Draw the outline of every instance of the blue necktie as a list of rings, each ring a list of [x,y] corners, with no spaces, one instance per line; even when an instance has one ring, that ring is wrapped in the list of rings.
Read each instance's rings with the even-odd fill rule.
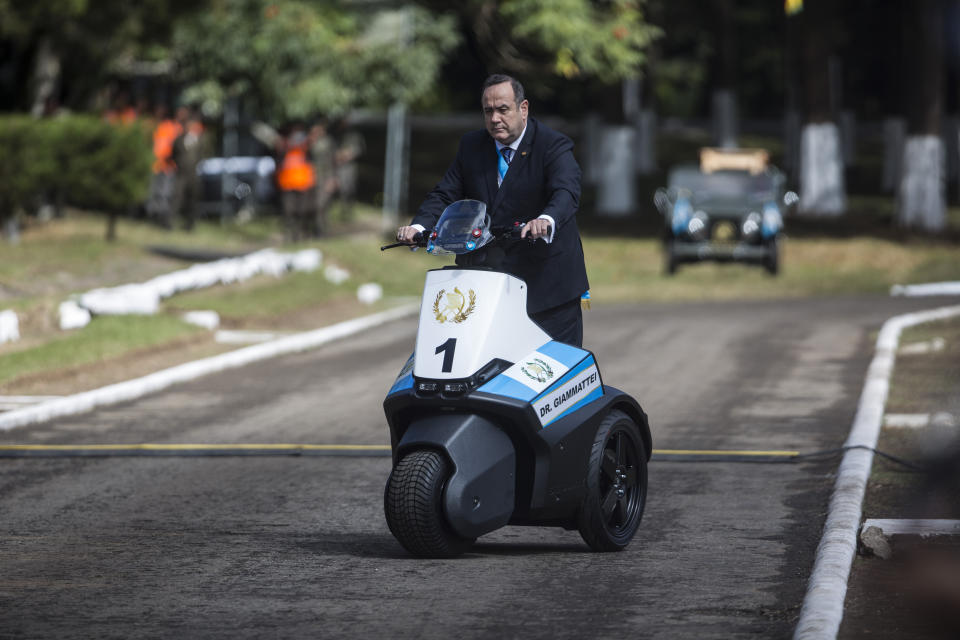
[[[498,169],[501,181],[503,180],[509,168],[513,152],[513,149],[509,147],[503,147],[498,158]]]

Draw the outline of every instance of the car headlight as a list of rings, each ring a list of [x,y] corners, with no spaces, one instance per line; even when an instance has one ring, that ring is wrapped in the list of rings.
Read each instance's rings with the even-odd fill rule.
[[[755,211],[749,213],[743,220],[741,224],[741,234],[744,239],[750,241],[755,240],[759,235],[761,228],[761,215]]]
[[[686,230],[691,239],[698,241],[702,241],[706,239],[708,228],[708,217],[706,213],[698,210],[693,215],[688,222]]]
[[[762,221],[762,234],[764,239],[772,237],[779,233],[783,225],[782,215],[777,206],[773,203],[769,203],[764,206]]]

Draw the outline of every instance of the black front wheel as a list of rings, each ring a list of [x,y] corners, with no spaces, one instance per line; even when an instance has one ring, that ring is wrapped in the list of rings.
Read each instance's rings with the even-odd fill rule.
[[[669,276],[675,275],[679,265],[679,261],[674,249],[674,242],[672,239],[666,241],[664,245],[664,273]]]
[[[443,512],[443,495],[446,484],[451,474],[450,464],[442,454],[433,450],[416,450],[405,455],[394,468],[387,482],[384,499],[385,515],[390,531],[406,550],[415,556],[436,558],[457,556],[466,551],[476,539],[462,538],[449,527]]]
[[[763,260],[763,265],[768,274],[775,277],[779,272],[780,267],[779,244],[775,237],[766,242],[767,254]]]
[[[643,441],[638,427],[630,417],[621,411],[614,410],[610,412],[598,427],[591,453],[587,481],[587,494],[580,509],[578,525],[582,538],[594,551],[619,551],[627,546],[638,528],[644,511],[647,487],[647,457]]]

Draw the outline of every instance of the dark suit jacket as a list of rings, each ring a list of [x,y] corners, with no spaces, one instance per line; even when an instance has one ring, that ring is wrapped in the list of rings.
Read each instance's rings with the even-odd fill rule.
[[[529,117],[526,130],[501,186],[497,185],[497,154],[495,142],[486,130],[473,131],[463,136],[455,159],[440,182],[428,195],[412,222],[431,230],[446,206],[460,199],[475,199],[486,203],[493,226],[512,225],[515,221],[526,222],[543,214],[551,216],[556,224],[554,239],[550,245],[540,241],[530,245],[519,243],[508,252],[504,265],[505,270],[525,280],[528,286],[528,313],[535,313],[579,298],[589,287],[575,215],[579,205],[581,171],[572,153],[573,145],[571,139]]]

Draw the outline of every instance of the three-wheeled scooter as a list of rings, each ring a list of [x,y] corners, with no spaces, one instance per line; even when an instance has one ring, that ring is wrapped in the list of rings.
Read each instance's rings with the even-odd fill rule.
[[[385,514],[390,531],[411,554],[423,557],[451,557],[465,552],[478,537],[507,525],[538,525],[578,529],[585,542],[597,552],[625,549],[640,524],[647,494],[647,467],[652,445],[647,416],[636,399],[604,383],[592,352],[552,340],[526,313],[526,283],[499,269],[505,250],[523,250],[519,223],[508,229],[491,228],[484,202],[463,199],[446,208],[434,229],[418,235],[418,244],[434,255],[458,254],[458,264],[428,271],[421,306],[415,351],[404,365],[383,404],[391,435],[393,467],[385,488]]]

